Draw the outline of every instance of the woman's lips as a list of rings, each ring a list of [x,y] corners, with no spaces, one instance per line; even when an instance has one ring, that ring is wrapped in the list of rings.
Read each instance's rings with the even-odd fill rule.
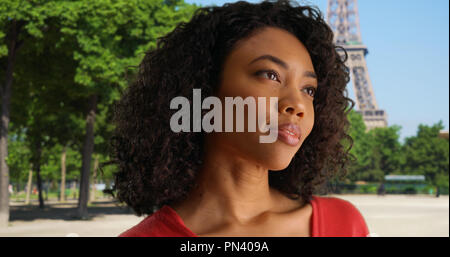
[[[280,125],[278,128],[278,139],[279,139],[283,142],[291,146],[297,146],[300,141],[300,136],[301,136],[299,127],[296,125],[291,123],[287,123],[287,124]]]

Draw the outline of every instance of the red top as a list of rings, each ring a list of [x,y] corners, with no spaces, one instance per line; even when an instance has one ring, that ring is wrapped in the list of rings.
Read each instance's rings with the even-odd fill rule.
[[[311,218],[311,237],[366,237],[369,233],[368,228],[363,217],[356,207],[346,200],[332,197],[321,197],[313,196],[310,202],[313,208]],[[121,237],[197,237],[197,235],[187,228],[178,214],[169,205],[164,205],[163,207],[143,220],[138,224],[119,235]]]

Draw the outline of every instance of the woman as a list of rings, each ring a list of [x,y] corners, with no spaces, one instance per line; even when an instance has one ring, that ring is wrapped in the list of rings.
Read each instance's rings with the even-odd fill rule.
[[[349,124],[346,115],[355,104],[346,95],[345,87],[349,79],[348,71],[336,50],[332,32],[316,9],[306,6],[293,6],[289,1],[281,1],[256,4],[241,2],[199,9],[190,22],[181,24],[159,41],[156,49],[148,53],[141,64],[137,80],[124,94],[116,107],[115,121],[116,129],[113,143],[114,157],[119,167],[115,180],[116,198],[126,203],[139,215],[149,215],[141,222],[119,236],[366,236],[369,232],[362,216],[351,203],[337,198],[321,197],[313,195],[327,179],[345,171],[352,140],[346,132]],[[193,89],[201,89],[201,97],[214,96],[222,100],[226,97],[278,97],[276,110],[278,125],[276,142],[262,143],[258,140],[263,133],[259,129],[255,132],[173,132],[170,128],[171,117],[177,111],[170,108],[170,103],[175,97],[182,96],[192,101]],[[274,107],[269,104],[266,109],[267,121]]]

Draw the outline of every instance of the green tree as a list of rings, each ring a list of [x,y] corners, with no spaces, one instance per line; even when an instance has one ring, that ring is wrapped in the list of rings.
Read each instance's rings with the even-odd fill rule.
[[[402,159],[401,146],[399,139],[400,135],[399,135],[401,127],[396,125],[395,125],[384,128],[374,128],[368,132],[368,137],[371,138],[371,142],[372,148],[370,152],[372,156],[372,160],[371,164],[368,168],[374,171],[380,171],[378,177],[372,179],[379,181],[383,180],[384,175],[392,173],[399,171]]]
[[[22,131],[14,129],[14,125],[12,123],[11,125],[13,133],[9,133],[7,166],[8,165],[10,173],[11,182],[13,182],[17,185],[18,189],[24,186],[28,178],[28,172],[30,168],[30,164],[29,162],[31,153],[26,143],[26,134]]]
[[[78,208],[78,216],[87,217],[87,206],[89,191],[89,181],[92,155],[94,151],[95,126],[96,116],[102,106],[107,106],[120,97],[119,91],[127,86],[127,82],[124,78],[128,67],[138,65],[145,52],[155,47],[157,39],[170,31],[179,23],[190,19],[194,8],[181,1],[170,1],[156,0],[150,1],[100,0],[95,2],[73,1],[61,6],[61,30],[64,39],[74,42],[73,56],[78,63],[74,79],[76,83],[83,87],[79,89],[84,95],[88,104],[85,114],[86,120],[86,129],[82,152],[83,156],[80,189],[80,196]]]
[[[25,130],[27,143],[31,152],[31,160],[36,177],[39,195],[39,207],[44,208],[44,201],[42,193],[42,183],[41,166],[47,164],[51,148],[58,144],[66,145],[80,140],[82,133],[82,113],[85,106],[84,99],[73,79],[75,73],[76,63],[73,59],[72,45],[66,42],[60,42],[61,34],[59,30],[59,23],[57,17],[51,17],[46,20],[45,27],[45,36],[40,41],[24,44],[18,56],[15,72],[15,83],[20,90],[16,90],[11,100],[12,109],[11,116],[18,128]]]
[[[356,181],[361,179],[361,174],[364,170],[370,163],[369,146],[367,143],[366,127],[363,120],[362,115],[353,110],[349,113],[348,118],[350,122],[349,134],[353,140],[353,144],[350,152],[355,158],[355,159],[350,166],[349,171],[347,178],[352,181]]]
[[[401,145],[399,141],[399,135],[401,127],[397,126],[396,125],[384,128],[375,128],[368,131],[367,130],[361,114],[352,111],[349,115],[349,119],[351,124],[349,132],[354,141],[353,146],[350,152],[352,154],[356,157],[356,160],[352,163],[348,177],[352,181],[361,180],[378,182],[383,180],[384,175],[398,171],[401,165],[402,161]]]
[[[10,117],[11,98],[13,89],[13,80],[17,78],[15,74],[19,53],[25,45],[35,44],[41,41],[47,28],[45,22],[50,16],[47,8],[49,3],[53,3],[53,1],[39,0],[28,1],[14,0],[0,0],[0,67],[0,77],[5,79],[1,83],[0,89],[1,99],[1,117],[2,115],[0,130],[0,227],[6,227],[9,219],[9,196],[8,192],[9,178],[9,168],[6,161],[8,154],[8,133]]]
[[[419,125],[416,136],[406,138],[403,150],[405,154],[405,161],[403,165],[403,171],[407,174],[416,174],[425,175],[427,182],[434,186],[448,187],[449,167],[449,141],[450,140],[438,137],[439,133],[444,127],[442,121],[440,121],[432,126],[422,125],[424,124]]]
[[[0,73],[5,79],[1,87],[2,105],[2,125],[0,145],[1,176],[0,187],[0,225],[6,225],[9,215],[8,207],[9,199],[7,189],[9,182],[9,170],[6,164],[7,148],[7,138],[10,115],[10,104],[14,106],[11,116],[18,129],[24,129],[27,146],[30,150],[30,159],[37,173],[39,189],[41,184],[40,173],[41,165],[45,174],[49,176],[54,173],[55,165],[49,165],[56,160],[47,157],[56,153],[52,149],[57,145],[67,145],[79,149],[82,154],[81,162],[79,215],[84,218],[87,214],[87,205],[91,156],[94,150],[94,125],[97,113],[108,113],[110,104],[120,97],[120,91],[128,85],[125,76],[128,67],[137,66],[145,52],[155,47],[157,38],[172,30],[178,22],[188,21],[196,7],[179,0],[168,1],[158,0],[139,1],[135,0],[64,1],[36,0],[30,1],[12,0],[0,0]],[[98,137],[101,145],[108,140],[108,134]],[[110,130],[107,125],[98,124],[101,132]],[[11,94],[13,81],[20,89]],[[40,207],[44,206],[40,192]],[[104,147],[100,146],[99,152],[103,152]]]

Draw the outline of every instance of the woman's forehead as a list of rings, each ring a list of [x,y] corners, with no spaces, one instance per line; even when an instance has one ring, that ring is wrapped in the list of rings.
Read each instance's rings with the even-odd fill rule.
[[[230,61],[248,64],[257,58],[266,55],[273,56],[285,62],[290,66],[294,67],[300,65],[306,68],[313,68],[313,66],[308,52],[306,48],[296,36],[285,30],[279,28],[267,27],[245,39],[244,39],[238,43],[230,54],[229,58],[226,58]]]

